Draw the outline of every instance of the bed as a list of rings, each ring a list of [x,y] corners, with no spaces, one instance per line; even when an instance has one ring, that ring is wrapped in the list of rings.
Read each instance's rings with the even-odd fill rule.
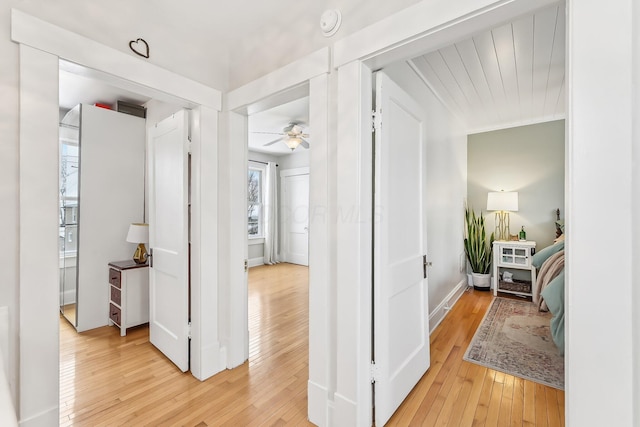
[[[564,354],[564,310],[565,306],[564,301],[564,251],[565,247],[564,234],[559,235],[554,244],[547,247],[537,252],[532,259],[532,264],[538,269],[538,273],[535,287],[537,292],[539,308],[542,311],[548,311],[552,313],[552,318],[550,322],[550,327],[552,338],[559,350],[560,354]]]

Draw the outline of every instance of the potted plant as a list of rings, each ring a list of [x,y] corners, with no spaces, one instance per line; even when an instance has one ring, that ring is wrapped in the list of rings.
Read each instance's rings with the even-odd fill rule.
[[[484,218],[482,214],[476,215],[474,211],[467,206],[465,209],[465,230],[464,247],[466,256],[472,271],[474,289],[488,291],[490,288],[490,274],[491,268],[494,233],[491,234],[488,240],[486,235]]]

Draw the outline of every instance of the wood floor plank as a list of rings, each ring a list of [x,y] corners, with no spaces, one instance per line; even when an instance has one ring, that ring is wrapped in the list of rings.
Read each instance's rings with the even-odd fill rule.
[[[514,377],[511,375],[505,375],[504,383],[498,418],[498,426],[509,426],[511,423],[511,413],[513,405],[513,397]]]
[[[523,412],[523,426],[535,426],[536,421],[535,400],[535,383],[528,381],[524,381],[524,396],[523,403],[524,407]]]
[[[524,424],[523,420],[524,400],[524,380],[518,377],[514,377],[513,393],[513,397],[511,415],[511,426],[519,426]]]
[[[535,423],[536,427],[544,427],[549,425],[548,421],[548,417],[546,395],[546,388],[544,385],[535,383],[534,388],[535,386]]]
[[[100,328],[79,334],[61,317],[60,327],[60,426],[193,426],[200,427],[223,426],[310,426],[307,417],[308,344],[308,270],[304,267],[287,264],[251,268],[249,274],[249,360],[235,369],[224,371],[201,383],[188,373],[182,373],[148,342],[148,326],[131,328],[123,338],[115,327]],[[431,335],[431,366],[390,420],[388,426],[433,425],[449,426],[510,425],[515,426],[564,425],[564,392],[511,376],[461,360],[492,299],[488,292],[466,291],[447,316]]]
[[[504,374],[500,372],[496,372],[495,374],[493,387],[492,388],[488,406],[487,411],[486,425],[491,426],[497,426],[500,411],[500,407],[504,389]]]
[[[469,370],[465,382],[471,384],[471,389],[466,402],[464,402],[464,408],[458,426],[469,426],[473,425],[475,414],[478,407],[480,398],[488,369],[475,364],[470,364],[472,365]],[[452,420],[451,426],[455,426]]]
[[[485,375],[485,378],[483,382],[483,386],[479,396],[478,403],[474,415],[473,426],[482,426],[486,424],[488,414],[488,410],[491,399],[492,390],[494,386],[496,373],[494,370],[488,369]]]
[[[561,420],[558,403],[557,394],[557,390],[550,388],[546,388],[545,391],[546,395],[547,411],[547,415],[549,422],[549,427],[558,427],[562,425]]]

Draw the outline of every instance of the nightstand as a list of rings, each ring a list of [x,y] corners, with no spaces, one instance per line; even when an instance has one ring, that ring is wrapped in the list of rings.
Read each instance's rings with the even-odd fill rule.
[[[532,258],[535,253],[536,242],[532,241],[494,241],[493,246],[493,283],[494,297],[499,292],[508,293],[523,296],[531,297],[533,302],[537,304],[537,298],[534,298],[536,281],[536,269],[532,262]],[[527,270],[529,277],[525,280],[515,280],[512,282],[505,282],[502,278],[501,274],[505,271],[510,270]]]
[[[132,260],[124,261],[112,262],[108,264],[109,270],[110,295],[109,308],[109,325],[114,324],[120,328],[120,335],[125,337],[127,328],[146,323],[149,321],[149,269],[147,264],[137,264]]]

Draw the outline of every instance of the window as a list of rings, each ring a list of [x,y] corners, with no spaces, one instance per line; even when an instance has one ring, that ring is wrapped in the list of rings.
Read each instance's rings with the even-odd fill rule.
[[[266,168],[265,165],[251,162],[248,169],[248,199],[247,208],[248,238],[260,238],[264,236],[263,226],[264,220],[263,197],[264,193],[264,180]]]

